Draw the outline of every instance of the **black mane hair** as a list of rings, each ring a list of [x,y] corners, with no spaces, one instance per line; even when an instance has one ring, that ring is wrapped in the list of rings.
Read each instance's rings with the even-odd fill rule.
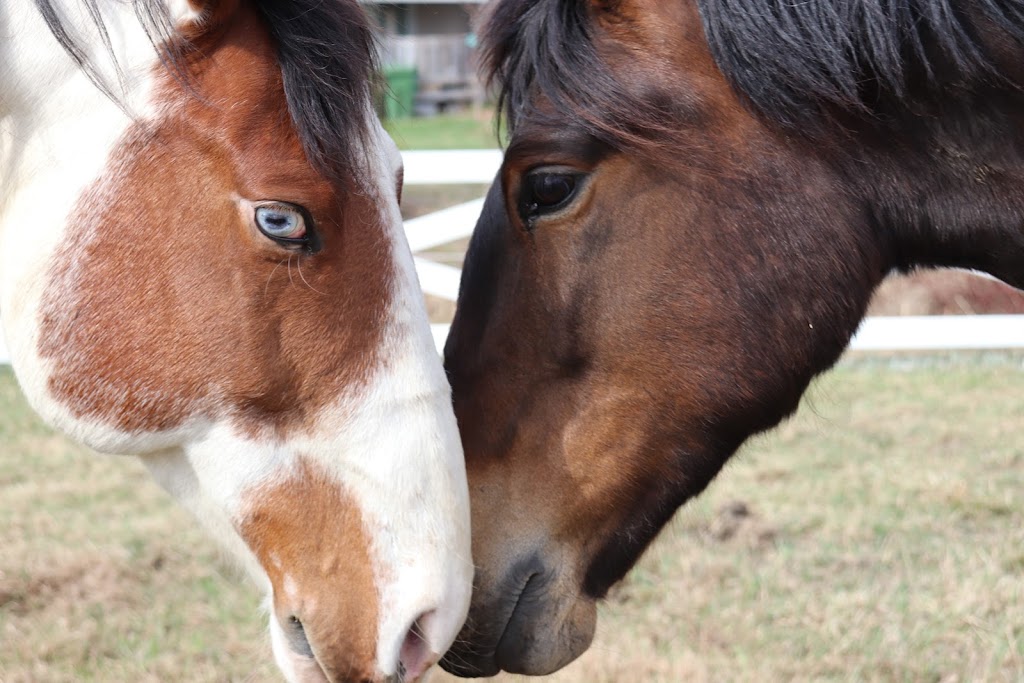
[[[890,102],[898,106],[915,107],[921,98],[956,96],[956,90],[969,90],[981,83],[1000,81],[999,70],[983,41],[983,21],[1019,43],[1024,39],[1024,3],[1012,0],[698,0],[704,27],[714,59],[733,84],[759,111],[786,124],[805,123],[820,113],[823,105],[869,115],[878,113],[878,105]]]
[[[378,66],[377,44],[367,15],[356,0],[257,0],[256,4],[276,42],[288,107],[307,155],[314,167],[337,182],[344,180],[344,172],[352,172],[362,156],[363,144],[371,134],[369,108]]]
[[[1004,82],[987,45],[1009,41],[1019,48],[1024,41],[1024,4],[1019,0],[696,0],[713,58],[730,82],[758,113],[784,126],[805,129],[821,122],[830,110],[871,118],[886,110],[913,109],[930,97],[956,97],[986,84]],[[500,89],[500,108],[510,130],[529,112],[532,93],[541,91],[559,109],[575,112],[592,134],[622,144],[657,141],[670,128],[678,128],[678,115],[662,101],[641,102],[613,75],[598,54],[594,40],[593,11],[615,12],[616,0],[605,0],[600,11],[591,0],[498,0],[483,30],[484,66],[489,80]]]
[[[648,138],[670,133],[665,114],[658,106],[639,106],[630,92],[611,72],[598,54],[593,39],[589,0],[496,0],[482,30],[482,64],[488,83],[498,89],[498,108],[510,134],[524,115],[532,113],[532,95],[536,92],[544,93],[556,110],[569,110],[578,115],[578,122],[598,139],[613,145],[624,143],[641,143]]]
[[[377,70],[377,45],[367,16],[356,0],[254,0],[255,7],[265,21],[276,44],[289,112],[311,164],[326,177],[337,182],[344,180],[362,158],[362,142],[370,135],[367,112]],[[163,62],[175,77],[189,85],[183,57],[190,48],[175,31],[164,0],[131,0],[136,16]],[[78,33],[61,15],[51,0],[34,0],[38,11],[61,46],[102,92],[115,102],[121,103],[120,93],[102,77],[102,73],[78,38]],[[123,78],[99,6],[100,0],[79,0],[86,9],[121,82]]]

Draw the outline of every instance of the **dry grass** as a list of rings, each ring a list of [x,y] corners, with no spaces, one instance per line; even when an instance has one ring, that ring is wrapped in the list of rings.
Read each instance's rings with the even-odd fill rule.
[[[219,553],[200,531],[196,523],[152,483],[142,466],[134,459],[98,456],[51,433],[29,412],[8,370],[0,368],[0,681],[185,681],[276,680],[266,648],[256,594],[219,561]]]
[[[885,280],[874,294],[868,315],[952,315],[975,314],[1024,314],[1024,291],[1018,290],[1000,282],[964,271],[941,269],[926,269],[907,275],[892,275]]]
[[[850,360],[815,386],[797,418],[748,447],[705,496],[687,507],[602,610],[598,639],[591,651],[552,681],[1014,681],[1024,678],[1024,354]],[[255,593],[222,564],[214,547],[131,459],[98,457],[51,434],[28,412],[8,371],[0,371],[0,681],[276,680]]]
[[[890,368],[871,361],[843,367],[818,384],[796,419],[751,445],[704,497],[686,509],[604,609],[595,648],[553,681],[780,681],[784,680],[953,681],[1024,681],[1024,441],[1020,429],[1024,422],[1024,372],[1019,358],[1005,366],[916,360],[931,365]]]

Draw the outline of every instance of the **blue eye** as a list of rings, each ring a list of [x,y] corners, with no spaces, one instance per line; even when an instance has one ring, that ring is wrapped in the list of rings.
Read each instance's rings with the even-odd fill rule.
[[[258,229],[270,238],[292,240],[302,239],[306,233],[306,228],[304,216],[299,210],[282,205],[259,206],[255,212],[255,219]]]

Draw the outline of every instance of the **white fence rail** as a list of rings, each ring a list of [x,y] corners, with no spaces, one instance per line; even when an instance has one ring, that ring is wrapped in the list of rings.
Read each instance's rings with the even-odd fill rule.
[[[950,315],[946,316],[917,316],[871,317],[864,319],[849,348],[859,351],[897,351],[968,350],[1024,348],[1024,315]]]
[[[491,184],[502,162],[502,152],[498,150],[443,150],[441,151],[411,151],[403,153],[404,167],[404,182],[409,185],[450,184]]]
[[[890,351],[1024,348],[1024,315],[966,315],[962,316],[921,316],[873,317],[865,319],[851,343],[851,349],[861,351]],[[409,185],[452,184],[490,184],[501,162],[501,152],[497,150],[405,152],[405,183]],[[468,237],[472,231],[483,204],[482,198],[407,221],[405,226],[411,248],[415,253]],[[415,261],[424,293],[454,301],[457,297],[461,270],[418,257]],[[448,324],[435,324],[431,331],[440,350],[448,333]],[[0,364],[9,363],[10,357],[0,337]]]

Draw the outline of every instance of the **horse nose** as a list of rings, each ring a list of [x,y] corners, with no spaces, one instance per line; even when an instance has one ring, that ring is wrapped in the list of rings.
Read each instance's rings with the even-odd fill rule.
[[[382,633],[378,656],[381,671],[388,675],[387,681],[394,680],[409,683],[418,680],[439,661],[443,653],[449,648],[464,620],[464,611],[459,609],[459,619],[453,620],[451,615],[453,605],[447,604],[420,613],[416,618],[405,622],[405,627],[388,634]]]
[[[414,621],[405,635],[399,650],[399,659],[397,668],[399,680],[408,681],[415,681],[421,676],[436,662],[440,655],[431,646],[428,641],[428,632],[431,628],[435,609],[421,615]]]
[[[400,639],[381,634],[379,646],[360,649],[337,641],[337,632],[342,629],[340,624],[333,625],[308,607],[301,611],[282,610],[280,615],[275,615],[272,629],[277,636],[275,645],[284,645],[278,653],[291,664],[282,668],[291,673],[289,680],[305,683],[329,683],[355,681],[371,681],[412,683],[418,680],[437,662],[450,639],[437,618],[437,610],[430,610],[417,616],[400,635]]]
[[[296,610],[280,604],[271,620],[272,643],[276,660],[290,683],[367,683],[389,680],[378,669],[376,659],[376,629],[372,627],[353,630],[352,621],[339,619],[337,615],[328,614],[307,601]]]

